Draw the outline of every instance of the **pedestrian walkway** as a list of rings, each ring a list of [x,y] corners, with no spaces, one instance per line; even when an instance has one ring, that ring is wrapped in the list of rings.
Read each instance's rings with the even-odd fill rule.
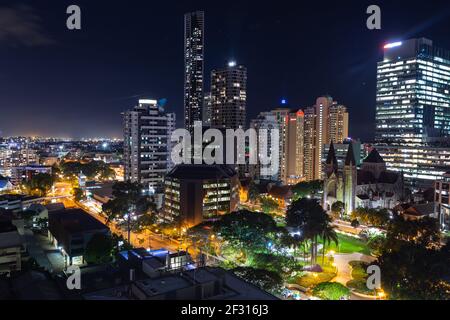
[[[25,228],[24,233],[24,238],[26,245],[27,252],[29,253],[30,257],[34,258],[38,264],[40,266],[51,272],[53,271],[52,265],[46,254],[40,244],[39,239],[35,236],[31,230]]]
[[[371,256],[365,255],[361,253],[354,253],[350,254],[334,254],[334,262],[336,266],[337,270],[337,275],[331,282],[336,282],[346,285],[348,281],[352,280],[352,268],[348,262],[355,261],[362,261],[368,263],[374,262],[375,258]],[[352,293],[350,297],[351,300],[369,300],[368,296],[356,295]]]

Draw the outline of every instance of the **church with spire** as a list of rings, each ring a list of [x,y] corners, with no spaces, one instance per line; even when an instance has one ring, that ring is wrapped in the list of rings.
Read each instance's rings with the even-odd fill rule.
[[[329,211],[334,203],[338,201],[344,203],[344,215],[348,215],[358,207],[373,208],[385,208],[392,209],[404,199],[404,191],[403,174],[396,172],[387,170],[386,163],[374,147],[358,168],[355,158],[353,143],[349,144],[345,160],[340,168],[337,159],[333,142],[331,142],[324,168],[324,181],[323,204],[324,209]]]

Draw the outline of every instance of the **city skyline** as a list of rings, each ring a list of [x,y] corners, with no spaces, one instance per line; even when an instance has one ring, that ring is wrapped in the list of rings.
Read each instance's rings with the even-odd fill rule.
[[[373,4],[365,0],[342,3],[305,3],[229,1],[214,4],[210,1],[151,3],[87,2],[40,0],[38,4],[0,4],[0,251],[0,300],[71,300],[185,301],[183,306],[170,307],[165,316],[235,316],[272,317],[279,313],[267,301],[282,300],[301,309],[308,300],[450,300],[450,39],[450,5],[439,0],[420,6],[401,0]]]
[[[432,39],[438,47],[450,48],[448,41],[440,30],[448,24],[444,19],[449,13],[449,9],[442,9],[438,1],[429,6],[427,19],[422,18],[423,8],[403,10],[400,4],[380,4],[383,15],[381,31],[371,31],[365,27],[367,4],[339,7],[331,3],[324,17],[344,13],[348,18],[343,22],[355,30],[358,44],[344,35],[338,35],[333,29],[334,20],[310,34],[301,32],[308,23],[317,26],[313,18],[319,7],[281,4],[273,8],[254,8],[249,4],[221,6],[209,6],[200,2],[193,4],[177,4],[170,9],[158,4],[152,7],[163,13],[144,25],[135,21],[140,13],[135,7],[130,14],[125,10],[122,14],[123,22],[120,26],[110,23],[102,26],[103,18],[97,17],[100,7],[80,1],[83,14],[83,26],[79,33],[68,31],[60,21],[65,21],[65,2],[50,10],[45,10],[49,3],[43,2],[29,6],[2,5],[0,12],[4,17],[15,17],[10,23],[30,19],[34,21],[28,34],[11,34],[1,37],[0,44],[4,49],[0,54],[3,61],[11,61],[3,69],[0,79],[3,87],[0,104],[8,107],[9,113],[0,119],[0,135],[31,135],[81,137],[121,137],[120,113],[132,107],[139,98],[168,99],[167,108],[178,115],[177,127],[181,127],[183,108],[183,14],[195,10],[205,10],[205,83],[208,84],[210,71],[233,59],[248,68],[248,90],[247,119],[254,119],[258,113],[276,108],[282,98],[287,99],[292,107],[304,109],[314,104],[315,97],[328,93],[347,106],[351,115],[349,135],[371,141],[374,133],[376,62],[381,60],[383,53],[382,46],[389,41],[423,36]],[[315,50],[325,43],[324,39],[335,39],[329,50]],[[103,16],[113,16],[120,7],[111,5]],[[158,27],[158,19],[164,19],[164,33]],[[273,39],[269,46],[263,46],[266,37]],[[106,28],[111,28],[110,32],[96,38]],[[33,123],[25,115],[33,111]],[[141,35],[153,40],[146,44]],[[24,36],[37,41],[26,42]],[[137,30],[137,36],[128,36]]]

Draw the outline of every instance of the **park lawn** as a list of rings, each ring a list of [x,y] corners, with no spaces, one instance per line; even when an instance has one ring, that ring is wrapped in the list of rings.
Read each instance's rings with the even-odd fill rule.
[[[333,241],[328,247],[327,245],[327,250],[332,250],[336,252],[337,253],[355,253],[353,252],[362,253],[368,255],[370,255],[370,250],[367,245],[366,243],[359,239],[339,233],[337,233],[339,242],[339,243],[338,247]]]
[[[296,283],[301,286],[309,289],[315,286],[320,283],[324,282],[328,282],[332,280],[336,276],[337,272],[336,267],[332,265],[333,261],[328,257],[324,257],[324,264],[322,264],[322,257],[318,257],[317,262],[322,268],[323,272],[317,273],[306,272],[303,276],[297,278]]]
[[[336,273],[330,273],[326,272],[316,273],[317,277],[314,276],[314,273],[307,272],[306,274],[301,277],[297,279],[296,283],[301,286],[308,289],[315,287],[318,284],[324,282],[330,282],[336,275]]]

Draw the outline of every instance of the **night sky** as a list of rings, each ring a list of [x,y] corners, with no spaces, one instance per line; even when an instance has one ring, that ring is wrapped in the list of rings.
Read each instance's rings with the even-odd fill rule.
[[[382,59],[382,47],[385,42],[423,36],[432,39],[436,45],[450,49],[450,4],[448,0],[408,1],[265,1],[152,1],[123,1],[37,0],[21,2],[0,0],[0,135],[35,135],[69,137],[121,137],[121,112],[133,106],[139,97],[168,98],[167,110],[175,110],[180,124],[183,113],[183,14],[189,11],[204,10],[206,19],[205,62],[206,89],[209,89],[209,74],[211,69],[224,66],[227,60],[234,59],[248,68],[248,95],[247,118],[251,120],[259,111],[267,111],[277,106],[283,96],[292,107],[305,107],[313,104],[318,95],[329,94],[350,109],[350,136],[367,140],[373,137],[375,106],[376,63]],[[71,31],[66,28],[66,7],[71,4],[80,5],[82,12],[82,31]],[[371,4],[378,4],[382,11],[382,30],[374,31],[366,29],[366,7]]]

